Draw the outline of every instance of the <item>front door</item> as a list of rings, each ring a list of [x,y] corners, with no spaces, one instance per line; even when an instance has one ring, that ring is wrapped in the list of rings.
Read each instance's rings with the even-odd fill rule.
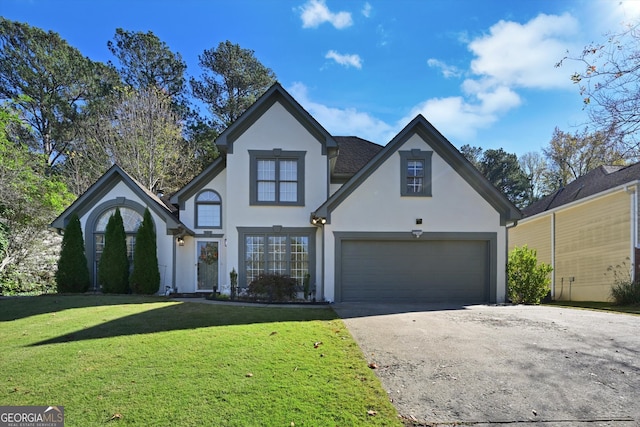
[[[206,241],[196,241],[197,249],[196,253],[197,257],[197,280],[196,291],[213,291],[213,289],[218,287],[218,261],[219,255],[218,246],[218,242]]]

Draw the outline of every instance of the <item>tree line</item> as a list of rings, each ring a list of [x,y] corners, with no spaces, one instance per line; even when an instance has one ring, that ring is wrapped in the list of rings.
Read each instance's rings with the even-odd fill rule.
[[[186,64],[181,56],[151,32],[134,32],[117,28],[112,40],[104,42],[114,58],[106,63],[90,60],[56,33],[0,17],[0,187],[0,293],[20,289],[33,281],[51,287],[57,254],[44,255],[47,225],[116,162],[151,192],[170,194],[183,186],[219,155],[214,143],[215,138],[266,90],[276,81],[275,73],[260,62],[253,52],[229,41],[222,42],[199,55],[200,76],[188,78]],[[205,106],[206,111],[199,111],[195,102]]]
[[[40,249],[38,245],[49,222],[93,183],[114,163],[118,163],[150,191],[169,194],[181,187],[219,155],[214,142],[216,136],[241,115],[276,79],[275,73],[260,62],[253,52],[229,41],[222,42],[199,55],[199,76],[188,76],[186,62],[152,32],[136,32],[116,28],[113,39],[104,42],[114,58],[106,63],[90,60],[56,33],[0,17],[0,213],[0,284],[6,289],[31,281],[50,283],[54,270],[39,263],[24,267]],[[629,163],[638,159],[640,141],[636,137],[640,91],[636,83],[640,77],[640,67],[637,62],[640,33],[636,24],[607,36],[604,43],[588,45],[580,55],[563,57],[556,66],[570,62],[578,64],[581,71],[568,76],[576,83],[591,120],[581,130],[567,131],[556,128],[542,153],[530,152],[518,157],[501,149],[484,149],[467,145],[460,148],[465,157],[518,207],[523,208],[600,165]],[[199,111],[197,104],[205,105],[206,111]]]

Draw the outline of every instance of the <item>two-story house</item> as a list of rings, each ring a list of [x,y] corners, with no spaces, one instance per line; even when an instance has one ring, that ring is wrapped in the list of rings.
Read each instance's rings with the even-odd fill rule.
[[[231,270],[237,271],[241,289],[262,272],[278,272],[301,280],[308,274],[317,300],[343,301],[503,302],[506,291],[507,226],[520,219],[520,212],[475,169],[426,119],[419,115],[384,147],[355,137],[333,137],[277,83],[215,140],[223,155],[166,202],[144,189],[117,165],[110,169],[51,224],[62,231],[73,211],[79,214],[86,244],[86,252],[95,288],[97,263],[101,252],[106,224],[116,207],[121,209],[131,246],[145,208],[150,208],[156,229],[162,293],[167,287],[183,293],[210,292],[215,288],[229,294]]]

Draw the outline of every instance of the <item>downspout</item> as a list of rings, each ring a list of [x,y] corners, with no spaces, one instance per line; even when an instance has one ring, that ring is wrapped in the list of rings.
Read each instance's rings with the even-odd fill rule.
[[[325,238],[324,234],[325,230],[324,226],[327,220],[323,217],[318,217],[315,212],[312,212],[310,218],[311,216],[311,224],[319,229],[321,233],[321,252],[320,263],[321,265],[319,269],[321,273],[321,278],[320,282],[316,284],[315,296],[317,301],[324,301],[324,287],[325,273],[324,269],[325,263],[325,256],[324,252],[325,248]],[[316,275],[317,278],[317,272]]]
[[[177,256],[177,246],[176,236],[172,234],[171,236],[172,252],[172,260],[173,258],[172,267],[172,281],[171,286],[172,290],[176,291],[176,274],[177,264],[176,260]],[[165,291],[167,290],[161,290],[161,292]]]
[[[630,243],[630,257],[632,265],[631,271],[630,273],[632,282],[635,282],[636,262],[635,255],[637,244],[638,211],[638,207],[636,189],[636,185],[631,185],[624,188],[630,196]]]
[[[321,252],[322,250],[321,257],[321,278],[319,286],[321,292],[316,292],[320,295],[317,295],[317,301],[325,301],[324,292],[325,272],[325,228],[323,224],[320,228],[321,234]]]
[[[555,224],[556,214],[554,211],[551,216],[550,238],[551,254],[551,265],[552,269],[551,276],[551,294],[552,300],[555,300],[556,292],[555,293],[556,275],[555,262],[556,258],[555,249]]]
[[[505,241],[505,262],[506,260],[505,267],[505,299],[504,303],[508,301],[508,276],[507,272],[509,255],[509,234],[508,230],[517,226],[518,222],[519,221],[515,220],[510,224],[506,224]],[[496,304],[497,302],[497,294],[496,297]]]

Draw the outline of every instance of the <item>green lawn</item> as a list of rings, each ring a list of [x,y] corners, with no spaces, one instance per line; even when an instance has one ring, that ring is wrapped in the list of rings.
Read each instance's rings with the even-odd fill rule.
[[[65,407],[65,426],[129,425],[148,426],[302,426],[402,425],[385,392],[343,323],[330,308],[270,308],[171,302],[166,299],[122,296],[44,296],[0,300],[0,382],[0,403],[4,405],[61,405]]]
[[[630,314],[640,315],[640,305],[624,306],[620,306],[614,305],[609,302],[580,302],[559,301],[555,301],[547,304],[547,305],[560,306],[581,309],[585,309],[614,312]]]

